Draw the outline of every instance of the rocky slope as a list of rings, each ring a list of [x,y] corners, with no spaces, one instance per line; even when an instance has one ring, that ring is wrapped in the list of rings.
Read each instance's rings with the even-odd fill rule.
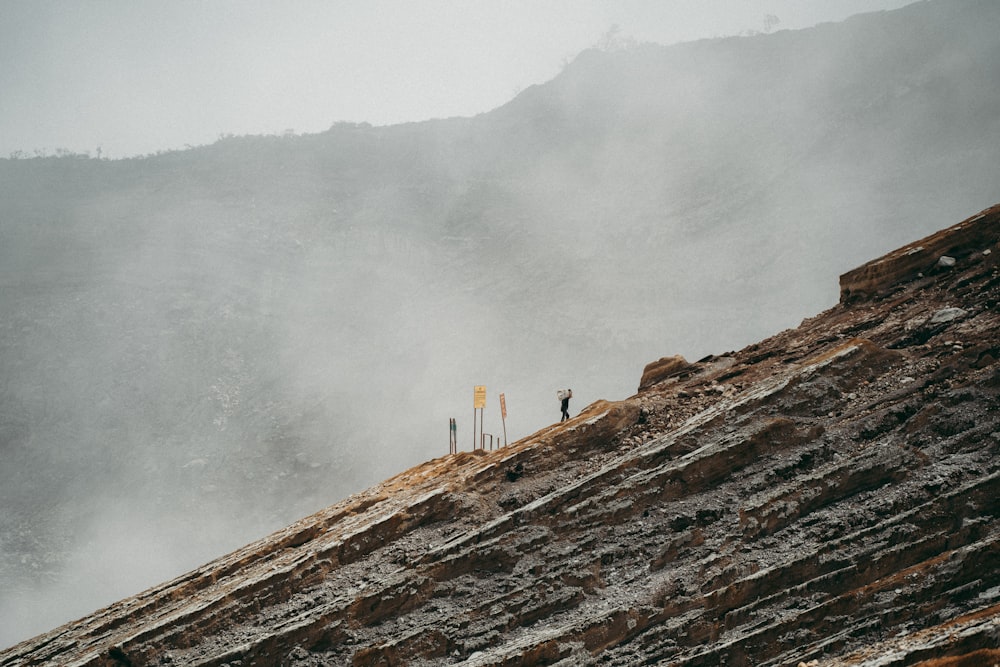
[[[841,276],[841,304],[799,325],[737,352],[713,355],[693,363],[669,357],[648,365],[637,394],[620,402],[596,402],[566,424],[554,425],[501,450],[460,453],[430,461],[177,579],[0,653],[0,665],[434,665],[636,664],[709,665],[979,665],[1000,662],[1000,399],[1000,266],[1000,205]]]
[[[341,123],[315,136],[225,137],[210,146],[125,161],[70,156],[0,161],[0,592],[0,643],[7,646],[183,572],[443,452],[444,425],[454,416],[466,435],[468,392],[475,383],[490,386],[488,431],[500,426],[496,393],[507,394],[511,440],[523,438],[553,420],[552,389],[575,387],[574,406],[631,394],[644,363],[673,351],[692,359],[758,341],[837,303],[835,275],[1000,200],[1000,85],[1000,4],[994,0],[934,0],[805,30],[580,54],[553,80],[526,89],[501,108],[478,116],[383,127]]]

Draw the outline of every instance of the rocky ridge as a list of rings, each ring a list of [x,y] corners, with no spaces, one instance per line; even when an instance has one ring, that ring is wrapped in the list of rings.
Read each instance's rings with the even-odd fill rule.
[[[589,665],[975,665],[1000,663],[1000,364],[1000,286],[1000,205],[842,276],[840,305],[741,351],[710,356],[693,363],[673,356],[647,366],[638,394],[621,401],[592,403],[577,417],[496,451],[463,452],[429,461],[170,582],[1,652],[0,665]]]

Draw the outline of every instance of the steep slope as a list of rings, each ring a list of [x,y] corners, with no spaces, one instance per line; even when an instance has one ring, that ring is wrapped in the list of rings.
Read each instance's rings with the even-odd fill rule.
[[[481,116],[388,127],[342,124],[310,137],[230,137],[197,149],[121,161],[58,158],[0,161],[0,506],[0,615],[42,619],[17,631],[0,622],[2,646],[175,575],[444,451],[443,424],[454,416],[466,441],[468,392],[475,383],[490,386],[489,431],[499,424],[495,392],[506,392],[513,440],[553,419],[552,388],[573,385],[581,403],[629,393],[643,364],[668,349],[695,358],[755,341],[836,303],[837,291],[829,277],[1000,199],[996,168],[1000,160],[1000,3],[990,0],[938,0],[803,31],[579,55],[558,77]]]
[[[619,402],[598,401],[568,423],[552,426],[501,450],[460,453],[432,460],[184,576],[1,653],[0,665],[45,664],[101,665],[438,664],[499,665],[568,664],[781,665],[813,660],[839,665],[991,664],[1000,642],[1000,364],[1000,205],[841,276],[842,303],[792,329],[740,350],[689,363],[677,356],[647,365],[638,394]]]

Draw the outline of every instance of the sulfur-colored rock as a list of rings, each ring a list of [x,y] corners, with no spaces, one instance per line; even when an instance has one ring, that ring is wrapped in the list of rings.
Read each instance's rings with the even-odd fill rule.
[[[650,387],[671,377],[680,374],[691,366],[681,355],[669,356],[650,363],[645,366],[639,385],[639,391],[642,391]]]

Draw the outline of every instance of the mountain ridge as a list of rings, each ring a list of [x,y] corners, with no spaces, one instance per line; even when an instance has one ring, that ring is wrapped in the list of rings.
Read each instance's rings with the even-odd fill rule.
[[[461,452],[426,462],[181,577],[0,653],[0,665],[41,664],[103,665],[434,664],[500,665],[571,664],[778,665],[782,664],[863,665],[969,664],[999,657],[1000,575],[994,564],[1000,552],[1000,470],[995,461],[1000,442],[1000,350],[996,336],[1000,318],[1000,204],[841,276],[842,304],[749,347],[696,361],[651,362],[638,393],[622,401],[593,403],[577,416],[496,451]]]

